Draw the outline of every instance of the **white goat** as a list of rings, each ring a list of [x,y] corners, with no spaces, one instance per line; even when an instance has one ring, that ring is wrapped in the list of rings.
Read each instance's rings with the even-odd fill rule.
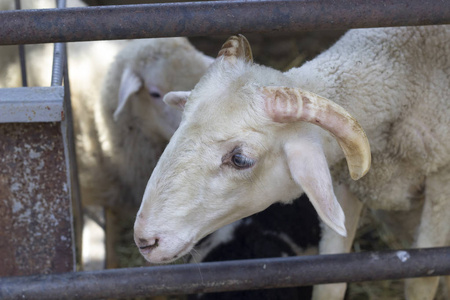
[[[191,90],[214,60],[197,50],[184,38],[170,38],[168,39],[145,39],[132,41],[119,53],[107,73],[103,88],[101,99],[81,103],[87,113],[83,116],[83,110],[79,108],[77,114],[80,118],[78,142],[81,190],[84,204],[93,204],[105,206],[111,213],[107,219],[107,247],[108,265],[113,267],[115,258],[111,257],[113,240],[116,234],[113,228],[115,215],[125,216],[127,210],[134,214],[140,204],[146,184],[156,163],[180,121],[181,115],[179,110],[171,108],[163,103],[163,96],[171,90]]]
[[[449,242],[450,192],[450,100],[450,26],[431,26],[426,27],[367,29],[351,30],[326,52],[299,68],[284,73],[252,63],[250,45],[243,36],[231,37],[224,45],[215,62],[190,94],[167,94],[165,101],[173,105],[185,105],[183,120],[163,154],[148,183],[135,224],[135,241],[146,259],[154,263],[168,262],[187,253],[200,238],[226,224],[262,210],[277,201],[287,202],[305,191],[325,225],[321,249],[322,253],[348,252],[353,239],[362,205],[358,198],[370,206],[390,210],[408,210],[412,202],[423,196],[425,201],[415,247],[447,246]],[[439,278],[409,279],[406,290],[407,299],[433,299]],[[345,284],[334,286],[323,286],[315,290],[315,299],[338,299],[343,297]],[[362,127],[372,145],[373,170],[358,182],[351,181],[345,170],[345,157],[352,179],[359,179],[368,171],[371,159],[368,141]]]

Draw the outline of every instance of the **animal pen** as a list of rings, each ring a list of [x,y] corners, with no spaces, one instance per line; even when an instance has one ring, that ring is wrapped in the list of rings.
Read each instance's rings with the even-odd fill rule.
[[[257,32],[287,32],[335,29],[442,24],[450,24],[450,1],[405,0],[401,1],[386,0],[308,1],[265,0],[259,1],[211,1],[76,8],[65,8],[65,1],[58,1],[58,9],[10,11],[0,12],[0,45],[19,45],[37,43],[55,43],[52,81],[49,87],[0,89],[0,227],[2,231],[0,235],[0,299],[84,299],[115,298],[273,288],[341,282],[348,282],[430,276],[450,275],[450,248],[408,249],[404,250],[296,257],[121,269],[87,272],[75,272],[75,237],[72,216],[80,216],[79,200],[74,148],[68,72],[65,42],[176,36],[192,36]]]

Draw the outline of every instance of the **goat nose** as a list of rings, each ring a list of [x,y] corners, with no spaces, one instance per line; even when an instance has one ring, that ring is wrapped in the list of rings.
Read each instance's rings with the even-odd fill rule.
[[[138,238],[136,239],[136,243],[138,247],[141,251],[148,252],[157,247],[158,247],[159,242],[159,238],[154,237],[154,238],[147,239],[143,238]]]

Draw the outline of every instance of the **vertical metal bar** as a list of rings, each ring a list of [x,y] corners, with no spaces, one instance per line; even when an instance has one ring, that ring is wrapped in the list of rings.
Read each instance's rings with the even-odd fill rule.
[[[64,43],[55,43],[54,48],[53,64],[52,73],[51,85],[54,86],[61,85],[62,83],[63,71],[66,49],[66,44]],[[56,0],[56,7],[60,9],[65,8],[66,4],[66,0]]]
[[[52,71],[51,86],[59,86],[62,84],[63,70],[63,65],[65,50],[66,46],[65,43],[55,43],[54,48],[53,64]]]
[[[25,87],[27,86],[27,80],[26,63],[25,50],[25,46],[22,44],[18,46],[19,50],[20,65],[21,69],[22,86]],[[15,0],[15,6],[16,10],[20,10],[21,9],[21,5],[20,0]]]
[[[70,84],[68,70],[68,60],[66,43],[55,43],[54,48],[54,52],[52,74],[52,79],[51,86],[57,86],[64,85],[64,115],[61,124],[66,161],[67,177],[69,181],[69,190],[71,201],[71,219],[75,221],[76,230],[72,237],[75,242],[77,252],[75,259],[80,261],[82,245],[82,241],[81,234],[83,226],[83,220],[81,204],[81,198],[79,189],[78,172],[76,157],[75,142],[71,99]],[[55,0],[57,9],[66,8],[66,0]]]
[[[23,87],[27,87],[28,86],[27,81],[26,61],[25,52],[25,46],[23,45],[19,45],[19,53],[21,70],[22,84]]]
[[[65,118],[62,123],[65,124],[66,128],[65,134],[67,141],[66,143],[67,147],[68,163],[67,167],[69,171],[68,177],[70,180],[70,191],[72,202],[72,214],[75,224],[75,235],[74,235],[76,247],[76,259],[81,262],[82,252],[82,241],[83,217],[83,213],[79,186],[78,169],[77,165],[75,141],[74,130],[74,123],[72,109],[70,84],[68,68],[68,60],[67,49],[65,46],[64,53],[63,77],[64,83],[64,104]]]

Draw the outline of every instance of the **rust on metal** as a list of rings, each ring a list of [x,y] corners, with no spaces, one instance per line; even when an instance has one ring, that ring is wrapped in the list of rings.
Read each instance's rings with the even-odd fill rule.
[[[426,25],[450,23],[450,1],[396,0],[352,0],[342,1],[326,0],[318,1],[268,0],[254,1],[238,0],[236,1],[211,1],[110,6],[36,10],[6,11],[0,12],[0,44],[5,45],[17,44],[101,40],[180,36],[196,36],[258,32],[290,32],[314,30],[328,30],[371,27]]]
[[[70,202],[67,180],[66,166],[63,142],[60,123],[12,123],[10,124],[0,124],[0,266],[0,276],[24,275],[68,272],[74,270],[74,253],[72,245],[72,230]]]

